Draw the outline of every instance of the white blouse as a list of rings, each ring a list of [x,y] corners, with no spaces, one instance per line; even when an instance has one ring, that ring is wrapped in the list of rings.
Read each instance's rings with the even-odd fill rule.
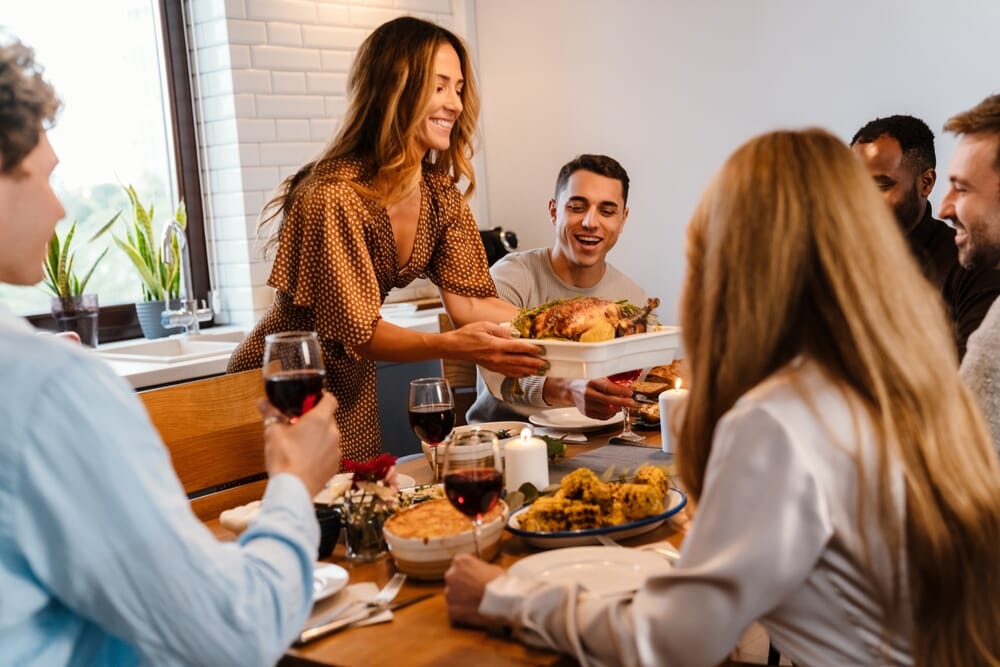
[[[911,665],[909,599],[904,583],[899,599],[890,603],[893,586],[890,559],[877,522],[871,427],[867,416],[811,362],[798,361],[744,395],[717,425],[702,496],[675,568],[669,574],[651,577],[632,599],[597,598],[580,589],[505,575],[491,582],[479,610],[512,625],[521,641],[569,653],[585,665],[715,666],[729,655],[745,628],[758,619],[782,654],[800,665]],[[899,469],[892,470],[893,499],[901,518],[905,506]],[[856,455],[866,459],[868,474],[859,478]],[[900,581],[907,581],[903,562],[899,564]],[[864,483],[864,496],[859,507],[858,487]],[[861,533],[867,537],[867,556]]]

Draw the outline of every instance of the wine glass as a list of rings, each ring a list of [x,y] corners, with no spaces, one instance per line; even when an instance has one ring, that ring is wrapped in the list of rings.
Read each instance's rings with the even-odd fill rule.
[[[636,442],[643,441],[644,437],[638,434],[633,431],[630,416],[630,412],[628,406],[623,406],[622,410],[623,416],[623,430],[615,438]],[[629,386],[641,376],[641,369],[635,369],[635,370],[619,373],[608,376],[610,381],[621,386]]]
[[[417,378],[410,382],[408,407],[410,425],[416,435],[429,446],[431,454],[431,463],[434,484],[440,481],[437,448],[451,433],[455,421],[453,397],[447,378]]]
[[[321,399],[325,375],[325,368],[316,332],[294,331],[266,335],[263,362],[263,372],[267,398],[290,422],[294,422],[313,407]]]
[[[503,483],[503,462],[500,452],[497,434],[487,430],[477,429],[455,433],[444,452],[444,486],[446,495],[453,506],[473,521],[473,538],[476,556],[480,559],[479,532],[483,518],[499,501]]]

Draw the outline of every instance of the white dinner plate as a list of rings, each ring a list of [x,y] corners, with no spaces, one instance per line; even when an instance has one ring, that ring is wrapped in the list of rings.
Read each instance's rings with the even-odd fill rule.
[[[535,425],[545,427],[567,431],[585,431],[598,430],[614,424],[621,423],[623,419],[621,410],[608,420],[599,420],[590,418],[582,414],[574,407],[563,407],[550,409],[529,416],[529,421]]]
[[[623,595],[638,590],[649,576],[670,572],[671,566],[667,560],[655,553],[620,547],[586,546],[568,548],[534,554],[517,561],[508,569],[511,574],[524,578],[562,584],[578,583],[593,594],[601,596]]]
[[[499,439],[503,440],[507,438],[519,436],[521,432],[524,428],[530,428],[529,424],[523,421],[496,421],[492,422],[485,422],[473,424],[457,426],[452,433],[452,436],[460,432],[476,430],[476,429],[493,431],[498,434]]]
[[[408,475],[397,473],[397,488],[401,490],[409,488],[416,486],[416,480],[412,477]]]
[[[686,494],[672,487],[663,501],[665,509],[662,513],[616,526],[570,531],[546,532],[527,531],[520,527],[519,516],[531,506],[522,508],[509,517],[507,525],[508,531],[523,538],[529,545],[545,549],[558,549],[599,543],[598,535],[606,536],[616,540],[622,540],[652,531],[664,523],[668,518],[681,510],[687,503]]]
[[[316,563],[314,567],[313,582],[313,601],[314,603],[327,598],[335,594],[345,587],[349,579],[349,574],[344,568],[334,564],[328,563]]]

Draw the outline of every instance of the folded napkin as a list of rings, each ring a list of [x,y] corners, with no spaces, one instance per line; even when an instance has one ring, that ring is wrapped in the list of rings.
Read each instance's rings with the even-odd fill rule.
[[[375,597],[379,590],[378,586],[372,582],[362,582],[349,585],[337,594],[324,600],[319,601],[315,604],[309,617],[304,627],[308,628],[320,620],[334,609],[352,602],[369,602]],[[354,623],[351,627],[357,627],[391,621],[394,613],[390,610],[386,610],[366,619]],[[347,614],[355,614],[363,609],[359,606],[347,610]]]
[[[222,512],[219,517],[220,523],[226,529],[238,534],[244,531],[252,521],[256,519],[259,513],[261,501],[257,500]]]

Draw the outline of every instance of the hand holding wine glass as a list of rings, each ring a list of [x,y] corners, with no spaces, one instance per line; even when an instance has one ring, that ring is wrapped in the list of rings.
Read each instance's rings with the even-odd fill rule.
[[[271,334],[265,337],[265,347],[263,361],[263,370],[266,394],[269,400],[290,422],[294,422],[318,403],[322,396],[325,373],[325,369],[316,332],[295,331]]]
[[[410,425],[416,435],[430,447],[433,478],[435,483],[439,482],[438,447],[451,433],[455,420],[453,399],[448,381],[444,378],[420,378],[410,382],[408,407]]]
[[[445,450],[444,471],[444,485],[446,495],[453,506],[472,520],[474,528],[473,535],[476,556],[480,558],[479,533],[483,517],[498,503],[503,485],[503,461],[500,454],[498,436],[491,431],[476,429],[456,434]]]
[[[623,418],[623,431],[615,437],[621,439],[636,442],[644,440],[644,437],[634,432],[632,427],[629,408],[626,406],[622,408]],[[635,369],[635,370],[619,373],[608,376],[609,380],[621,386],[629,386],[641,376],[642,369]]]

